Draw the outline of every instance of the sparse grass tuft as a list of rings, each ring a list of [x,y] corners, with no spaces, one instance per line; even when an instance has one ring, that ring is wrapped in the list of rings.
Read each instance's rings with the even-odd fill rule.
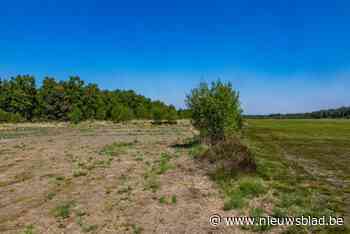
[[[166,197],[165,196],[161,196],[159,199],[159,203],[164,204],[166,203]]]
[[[177,203],[177,199],[176,195],[173,195],[171,198],[171,202],[172,204],[176,204]]]
[[[245,177],[241,179],[240,179],[238,187],[239,191],[246,197],[255,197],[262,194],[266,192],[267,190],[266,186],[264,184],[262,179],[253,177]]]
[[[171,159],[171,156],[169,154],[163,153],[162,153],[160,157],[159,163],[158,165],[157,174],[163,174],[170,169],[173,168],[173,167],[174,166],[169,163]]]
[[[133,233],[136,234],[141,234],[142,230],[143,230],[142,227],[137,226],[139,225],[133,224],[132,227]]]
[[[50,192],[47,194],[47,198],[50,200],[52,200],[56,195],[56,193],[54,192]]]
[[[67,202],[63,202],[56,206],[52,211],[52,212],[56,218],[60,218],[65,219],[69,217],[70,217],[71,213],[71,209],[74,205],[74,203],[73,201],[69,201]]]
[[[123,152],[124,152],[125,148],[132,146],[135,143],[129,142],[120,142],[122,143],[115,142],[115,143],[108,145],[105,146],[100,152],[100,154],[105,155],[111,157],[116,156]]]
[[[22,233],[23,234],[35,234],[34,227],[33,225],[29,225],[27,226],[26,226]]]
[[[190,148],[188,152],[189,152],[189,156],[194,159],[198,159],[199,158],[207,151],[208,147],[204,145],[199,144],[195,144],[194,146]]]

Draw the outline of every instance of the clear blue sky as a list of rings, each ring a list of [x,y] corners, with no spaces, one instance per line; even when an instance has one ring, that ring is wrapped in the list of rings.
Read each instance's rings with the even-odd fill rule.
[[[241,100],[246,113],[257,114],[276,112],[301,112],[350,104],[350,2],[346,0],[324,1],[320,0],[268,1],[257,0],[237,1],[146,0],[142,1],[100,0],[43,0],[19,1],[2,1],[0,12],[0,77],[6,78],[18,74],[31,74],[36,76],[39,82],[47,75],[54,76],[58,79],[65,79],[70,75],[78,75],[88,82],[93,82],[106,89],[134,89],[141,94],[173,104],[179,107],[184,106],[185,94],[201,81],[211,81],[219,77],[225,81],[231,81],[241,94]]]

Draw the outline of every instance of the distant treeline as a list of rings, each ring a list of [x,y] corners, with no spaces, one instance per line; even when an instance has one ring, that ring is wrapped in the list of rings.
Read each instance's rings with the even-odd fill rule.
[[[280,114],[260,115],[247,115],[244,117],[251,118],[272,118],[285,119],[283,118],[290,119],[311,119],[332,118],[345,118],[350,119],[350,107],[342,107],[340,108],[334,109],[330,109],[317,111],[305,113]]]
[[[187,110],[177,110],[174,106],[166,104],[160,101],[155,101],[138,94],[131,90],[126,91],[122,90],[102,90],[95,84],[87,84],[77,76],[71,77],[67,80],[63,81],[58,81],[54,78],[50,77],[45,77],[41,87],[37,87],[33,76],[27,75],[19,75],[8,79],[0,79],[0,122],[39,121],[69,121],[78,122],[84,120],[94,119],[99,120],[111,120],[117,122],[135,119],[152,119],[160,122],[164,120],[172,122],[180,118],[188,118],[189,114]]]

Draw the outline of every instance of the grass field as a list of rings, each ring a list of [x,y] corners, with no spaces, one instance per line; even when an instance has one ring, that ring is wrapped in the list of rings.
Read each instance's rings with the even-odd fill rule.
[[[203,150],[203,146],[189,143],[196,133],[188,121],[183,121],[176,125],[153,125],[148,122],[139,121],[126,124],[115,124],[104,122],[87,122],[74,126],[64,123],[0,125],[0,233],[190,233],[250,233],[255,232],[278,233],[348,233],[345,227],[275,227],[266,226],[242,227],[226,227],[222,225],[212,228],[208,223],[208,218],[211,214],[218,213],[224,216],[248,215],[252,216],[275,215],[273,216],[326,215],[345,216],[349,221],[350,203],[350,122],[343,120],[247,120],[243,136],[243,140],[253,152],[257,161],[257,173],[244,174],[240,173],[229,173],[220,169],[213,171],[197,159]]]
[[[348,220],[350,215],[350,121],[346,120],[249,120],[245,132],[246,140],[254,152],[258,161],[258,175],[266,181],[268,181],[270,187],[278,199],[275,203],[274,212],[285,214],[294,215],[309,214],[317,216],[334,213],[343,216]],[[333,230],[336,234],[342,230]]]

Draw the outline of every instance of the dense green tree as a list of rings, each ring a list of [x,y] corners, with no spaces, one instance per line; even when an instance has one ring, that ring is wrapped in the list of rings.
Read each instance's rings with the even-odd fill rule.
[[[242,115],[241,117],[242,110],[240,106],[239,97],[238,93],[233,89],[231,83],[222,83],[220,80],[212,83],[210,87],[205,83],[201,83],[198,88],[193,89],[187,97],[186,102],[192,114],[192,120],[193,124],[200,132],[202,138],[208,138],[212,144],[214,144],[231,136],[242,127]]]
[[[1,82],[1,91],[0,104],[0,108],[7,112],[20,115],[27,120],[31,120],[34,114],[34,110],[36,106],[36,92],[35,81],[34,77],[27,75],[22,76],[21,75],[14,77],[9,80],[5,80]]]
[[[57,82],[54,78],[50,77],[46,77],[43,81],[43,86],[39,89],[37,97],[38,102],[37,111],[42,119],[55,120],[67,120],[66,115],[67,109],[64,104],[65,92],[64,88],[62,84]]]
[[[178,114],[175,107],[167,105],[159,101],[155,101],[138,94],[131,90],[116,90],[112,91],[104,90],[100,90],[96,84],[87,84],[77,76],[73,76],[64,81],[58,81],[51,77],[45,77],[40,88],[36,88],[34,77],[28,76],[18,76],[9,80],[0,80],[0,107],[2,110],[2,119],[15,119],[19,116],[25,120],[52,120],[65,121],[70,120],[74,122],[90,119],[124,121],[131,119],[150,119],[154,118],[161,123],[164,119],[170,122],[174,122]]]

